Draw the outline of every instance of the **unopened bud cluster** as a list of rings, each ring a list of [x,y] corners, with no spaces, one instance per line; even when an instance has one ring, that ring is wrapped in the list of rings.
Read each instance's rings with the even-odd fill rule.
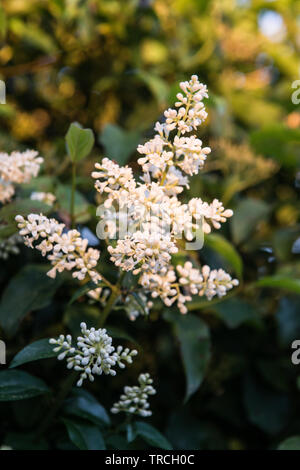
[[[58,353],[58,361],[67,358],[67,368],[80,372],[80,377],[76,386],[82,386],[83,381],[88,378],[92,383],[94,380],[94,375],[100,375],[102,374],[115,376],[117,374],[113,367],[118,366],[125,369],[126,363],[130,365],[133,361],[133,357],[137,355],[137,351],[119,346],[115,349],[112,345],[112,338],[107,334],[106,329],[100,329],[96,330],[95,328],[88,329],[86,324],[83,322],[80,324],[82,336],[77,337],[76,346],[72,344],[72,335],[60,335],[58,339],[53,338],[49,340],[50,344],[56,345],[54,352]]]
[[[156,394],[156,391],[152,385],[153,381],[148,373],[144,373],[139,375],[138,379],[139,385],[131,387],[129,386],[124,387],[124,393],[120,396],[120,400],[113,405],[111,412],[115,414],[121,412],[129,413],[138,415],[142,417],[147,417],[152,415],[148,401],[149,396]]]
[[[10,255],[18,255],[20,252],[18,244],[22,243],[22,238],[17,234],[15,234],[0,242],[0,259],[8,260],[6,259],[8,259]]]

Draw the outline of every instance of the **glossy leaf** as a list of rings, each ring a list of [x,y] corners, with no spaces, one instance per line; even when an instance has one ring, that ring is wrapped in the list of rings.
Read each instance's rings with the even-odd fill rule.
[[[49,393],[50,391],[44,381],[25,372],[17,370],[5,370],[0,372],[0,401],[12,401],[21,400],[37,396],[43,394]]]
[[[167,450],[172,450],[172,446],[166,438],[155,428],[151,425],[145,422],[137,421],[134,426],[135,435],[140,437],[148,443],[151,447],[164,449]]]
[[[232,266],[240,280],[242,278],[243,266],[242,260],[240,256],[237,251],[231,243],[222,236],[218,234],[210,234],[205,237],[205,245],[211,248],[217,252]]]
[[[285,290],[293,293],[300,294],[300,280],[298,279],[293,278],[278,274],[278,275],[264,277],[257,281],[255,284],[256,287],[266,287]]]
[[[65,425],[70,439],[73,444],[81,450],[105,450],[105,443],[102,434],[100,430],[97,426],[88,424],[83,424],[72,421],[67,419],[62,419]]]
[[[30,344],[20,351],[13,359],[10,364],[9,368],[14,368],[19,366],[23,364],[47,358],[55,357],[58,355],[53,350],[54,346],[49,343],[49,339],[41,339]]]
[[[110,419],[104,407],[97,401],[95,397],[88,392],[84,390],[79,389],[73,391],[72,396],[66,400],[63,410],[65,414],[70,415],[77,416],[81,418],[85,419],[99,425],[110,425]]]
[[[56,279],[52,279],[46,275],[49,267],[42,265],[27,265],[14,277],[13,277],[4,291],[0,305],[0,325],[9,336],[15,334],[21,321],[25,315],[32,311],[45,307],[50,304],[52,298],[62,281],[62,277],[57,277]]]

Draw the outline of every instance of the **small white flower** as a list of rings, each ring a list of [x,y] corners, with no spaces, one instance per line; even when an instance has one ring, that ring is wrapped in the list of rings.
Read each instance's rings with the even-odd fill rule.
[[[19,233],[24,239],[24,243],[29,247],[33,248],[33,242],[40,241],[34,247],[41,252],[43,256],[47,256],[53,267],[47,274],[52,278],[56,277],[57,272],[62,273],[64,270],[73,271],[73,277],[82,280],[89,276],[96,285],[102,279],[96,268],[100,255],[100,251],[92,248],[88,248],[88,241],[81,238],[80,234],[77,230],[73,230],[63,233],[65,225],[58,222],[54,219],[49,219],[44,215],[30,214],[25,220],[20,214],[16,218],[20,232]]]

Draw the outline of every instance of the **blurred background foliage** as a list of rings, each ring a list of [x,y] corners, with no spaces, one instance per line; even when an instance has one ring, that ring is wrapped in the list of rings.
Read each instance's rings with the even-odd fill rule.
[[[240,279],[240,286],[221,301],[193,301],[188,316],[180,317],[170,309],[154,312],[148,322],[141,318],[130,324],[122,311],[111,316],[111,326],[117,336],[123,329],[143,347],[135,366],[112,380],[99,379],[88,389],[108,408],[125,383],[134,383],[138,372],[148,370],[154,377],[158,393],[153,400],[153,424],[165,433],[174,447],[181,449],[274,449],[287,438],[300,434],[299,368],[291,363],[291,342],[300,337],[300,236],[299,232],[300,148],[300,108],[291,102],[292,83],[299,78],[300,22],[300,2],[292,0],[111,0],[2,0],[0,8],[0,76],[7,86],[7,104],[0,106],[0,143],[3,152],[30,147],[38,149],[45,158],[43,174],[29,186],[20,188],[18,197],[26,198],[31,190],[52,190],[57,195],[60,218],[68,220],[71,170],[65,152],[64,137],[71,122],[76,121],[94,130],[97,142],[92,155],[80,164],[79,188],[76,201],[76,221],[94,232],[97,221],[92,204],[96,198],[89,176],[94,163],[104,155],[137,169],[136,145],[152,135],[153,122],[162,118],[162,111],[173,103],[180,82],[195,73],[209,88],[208,119],[202,127],[200,138],[213,149],[203,171],[193,179],[188,197],[218,198],[235,211],[234,216],[220,232],[207,235],[204,250],[190,254],[214,267],[224,267]],[[9,325],[1,325],[9,338],[9,358],[31,341],[61,332],[62,324],[74,331],[82,319],[93,320],[100,312],[84,298],[67,307],[75,287],[48,284],[30,263],[41,261],[22,247],[22,255],[0,264],[0,282],[4,292],[0,306],[0,317],[10,316]],[[1,405],[0,438],[18,448],[31,446],[24,441],[39,421],[45,403],[38,397],[33,411],[26,400]],[[53,358],[23,368],[45,379],[49,386],[56,387],[57,378],[66,374]],[[20,204],[18,200],[0,210],[4,237]],[[60,424],[50,437],[51,446],[69,447],[65,429]],[[123,439],[110,444],[117,447],[133,447]],[[29,298],[35,287],[40,294],[39,301]],[[33,208],[29,205],[23,202],[23,213]],[[111,271],[111,264],[107,263],[103,270]],[[47,284],[37,287],[40,278]]]

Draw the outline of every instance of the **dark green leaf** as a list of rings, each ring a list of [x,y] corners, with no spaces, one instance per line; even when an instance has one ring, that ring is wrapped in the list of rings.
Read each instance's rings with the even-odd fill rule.
[[[32,311],[45,307],[50,304],[52,298],[62,281],[62,278],[58,276],[56,279],[52,279],[45,274],[50,268],[43,265],[27,265],[14,277],[11,280],[3,294],[0,305],[0,325],[8,335],[14,335],[18,328],[19,324],[26,314]]]
[[[147,423],[141,421],[137,421],[134,425],[134,429],[137,436],[139,436],[148,443],[151,447],[164,449],[167,450],[172,450],[172,446],[164,436],[155,428],[151,425]]]
[[[53,350],[54,346],[49,343],[49,339],[41,339],[30,344],[23,349],[15,356],[10,364],[9,368],[14,368],[19,366],[25,363],[31,362],[42,359],[49,358],[57,356],[57,352],[56,354]]]
[[[257,311],[255,307],[247,302],[243,300],[236,298],[225,298],[223,301],[213,306],[212,309],[217,312],[224,322],[229,328],[235,328],[248,321],[257,319]]]
[[[290,408],[288,399],[285,395],[268,388],[247,376],[244,382],[244,403],[250,422],[257,426],[265,432],[270,434],[274,434],[280,432],[282,428],[286,425],[289,417]]]
[[[105,450],[105,443],[102,434],[100,430],[97,426],[93,425],[83,424],[72,421],[67,419],[63,419],[63,421],[66,426],[70,440],[74,444],[81,450]]]
[[[130,335],[126,332],[124,331],[120,328],[112,326],[107,326],[106,328],[109,335],[114,338],[119,339],[123,339],[131,342],[137,344],[136,340]]]
[[[276,313],[276,317],[278,335],[280,344],[287,347],[291,345],[292,341],[300,337],[300,298],[297,296],[293,296],[289,297],[282,297],[280,300],[278,309]]]
[[[4,441],[5,445],[10,446],[14,450],[48,450],[49,445],[45,438],[36,439],[36,433],[27,433],[29,432],[16,433],[14,432],[7,434]]]
[[[208,327],[201,319],[191,314],[186,315],[181,315],[171,311],[164,312],[164,318],[173,324],[174,332],[179,341],[181,354],[185,371],[187,383],[187,387],[185,400],[187,401],[193,393],[195,393],[203,381],[205,372],[207,368],[210,357],[210,336]]]
[[[95,289],[103,285],[103,283],[99,283],[98,286],[91,281],[82,286],[78,289],[76,291],[72,296],[70,301],[69,302],[68,306],[72,305],[77,299],[85,295],[90,291]]]
[[[82,389],[83,390],[74,390],[71,397],[66,400],[63,410],[65,414],[77,416],[81,418],[87,419],[95,424],[104,425],[102,424],[110,425],[110,419],[104,407],[88,392]]]
[[[17,370],[6,370],[0,372],[0,401],[12,401],[21,400],[37,396],[43,394],[49,393],[50,391],[44,381],[25,372]]]
[[[279,447],[278,445],[278,450],[300,450],[300,436],[291,436],[280,443]]]

